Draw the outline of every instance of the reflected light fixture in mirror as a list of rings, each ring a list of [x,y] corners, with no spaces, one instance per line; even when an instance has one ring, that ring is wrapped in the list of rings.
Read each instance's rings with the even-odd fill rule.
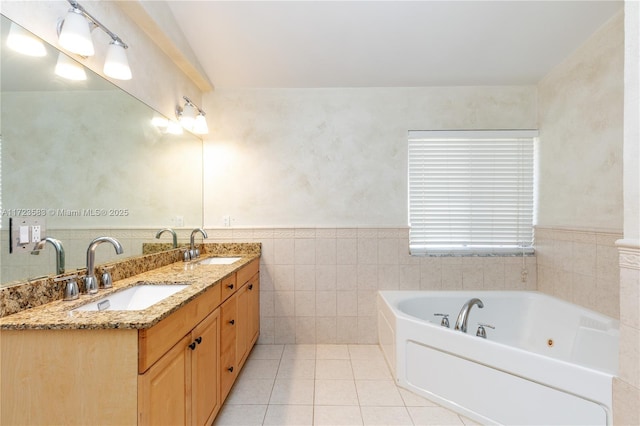
[[[89,13],[75,0],[66,0],[72,5],[65,18],[58,21],[57,29],[60,45],[65,49],[71,52],[85,57],[91,56],[95,53],[91,36],[91,31],[95,28],[100,28],[112,38],[108,48],[103,70],[105,75],[114,79],[123,80],[130,80],[132,76],[125,50],[129,47],[126,43]]]
[[[167,127],[166,131],[170,134],[179,135],[183,133],[183,128],[181,124],[176,121],[169,121]]]
[[[7,45],[10,49],[29,56],[40,57],[46,56],[46,49],[42,41],[33,36],[32,34],[14,23],[11,23],[9,33],[7,39]]]
[[[208,133],[208,127],[206,121],[205,112],[191,101],[187,96],[183,96],[185,103],[184,107],[176,106],[176,115],[182,127],[194,133],[199,135]]]
[[[63,53],[61,51],[58,55],[58,59],[55,68],[55,74],[66,79],[74,81],[82,81],[87,80],[87,76],[85,70],[83,66],[67,56]]]

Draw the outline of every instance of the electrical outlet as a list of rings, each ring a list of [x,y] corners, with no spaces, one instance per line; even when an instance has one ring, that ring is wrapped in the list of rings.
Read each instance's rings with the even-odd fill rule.
[[[35,225],[31,227],[31,242],[35,243],[40,242],[41,238],[41,228],[39,225]]]
[[[229,215],[225,215],[224,217],[223,215],[223,223],[224,227],[230,227],[231,225],[231,217]]]

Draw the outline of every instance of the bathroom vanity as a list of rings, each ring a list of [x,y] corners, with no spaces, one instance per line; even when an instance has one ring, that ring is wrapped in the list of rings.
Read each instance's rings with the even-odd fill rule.
[[[183,264],[179,262],[115,282],[113,292],[139,284],[188,284],[186,288],[144,310],[118,311],[72,311],[91,299],[86,296],[75,302],[57,301],[0,319],[1,383],[0,424],[152,425],[167,424],[211,425],[259,335],[259,255],[244,255],[231,265]],[[98,298],[110,294],[102,291]]]

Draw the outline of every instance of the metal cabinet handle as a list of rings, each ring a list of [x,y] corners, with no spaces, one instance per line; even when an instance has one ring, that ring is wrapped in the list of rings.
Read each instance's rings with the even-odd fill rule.
[[[200,336],[196,338],[195,341],[197,344],[201,344],[202,340],[202,337]]]
[[[193,343],[189,344],[189,348],[192,350],[195,350],[196,346],[196,343],[195,342],[191,342]]]
[[[235,324],[235,320],[231,320],[230,319],[229,324],[234,325]]]
[[[234,288],[234,284],[231,284],[227,285],[227,288],[232,289]]]
[[[233,366],[229,367],[227,369],[229,372],[233,372],[234,368]]]
[[[252,290],[253,289],[253,285],[251,282],[248,286],[248,290]]]

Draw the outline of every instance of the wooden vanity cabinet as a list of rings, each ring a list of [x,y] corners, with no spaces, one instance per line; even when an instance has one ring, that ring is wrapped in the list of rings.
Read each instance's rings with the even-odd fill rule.
[[[220,309],[216,308],[147,369],[148,356],[142,350],[139,355],[141,373],[138,377],[138,407],[139,413],[138,424],[145,425],[169,424],[174,425],[210,425],[222,404],[218,389],[219,339],[219,327]],[[172,334],[180,334],[183,327],[188,326],[188,318],[198,317],[198,311],[203,312],[205,306],[217,305],[219,301],[219,290],[212,289],[212,294],[207,293],[189,304],[158,324],[159,330],[150,329],[145,333],[140,333],[140,340],[156,340],[163,337],[170,343]],[[149,346],[140,344],[141,348]]]
[[[259,324],[259,297],[258,258],[206,291],[149,329],[2,330],[0,350],[0,424],[131,425],[211,425],[258,336]]]

